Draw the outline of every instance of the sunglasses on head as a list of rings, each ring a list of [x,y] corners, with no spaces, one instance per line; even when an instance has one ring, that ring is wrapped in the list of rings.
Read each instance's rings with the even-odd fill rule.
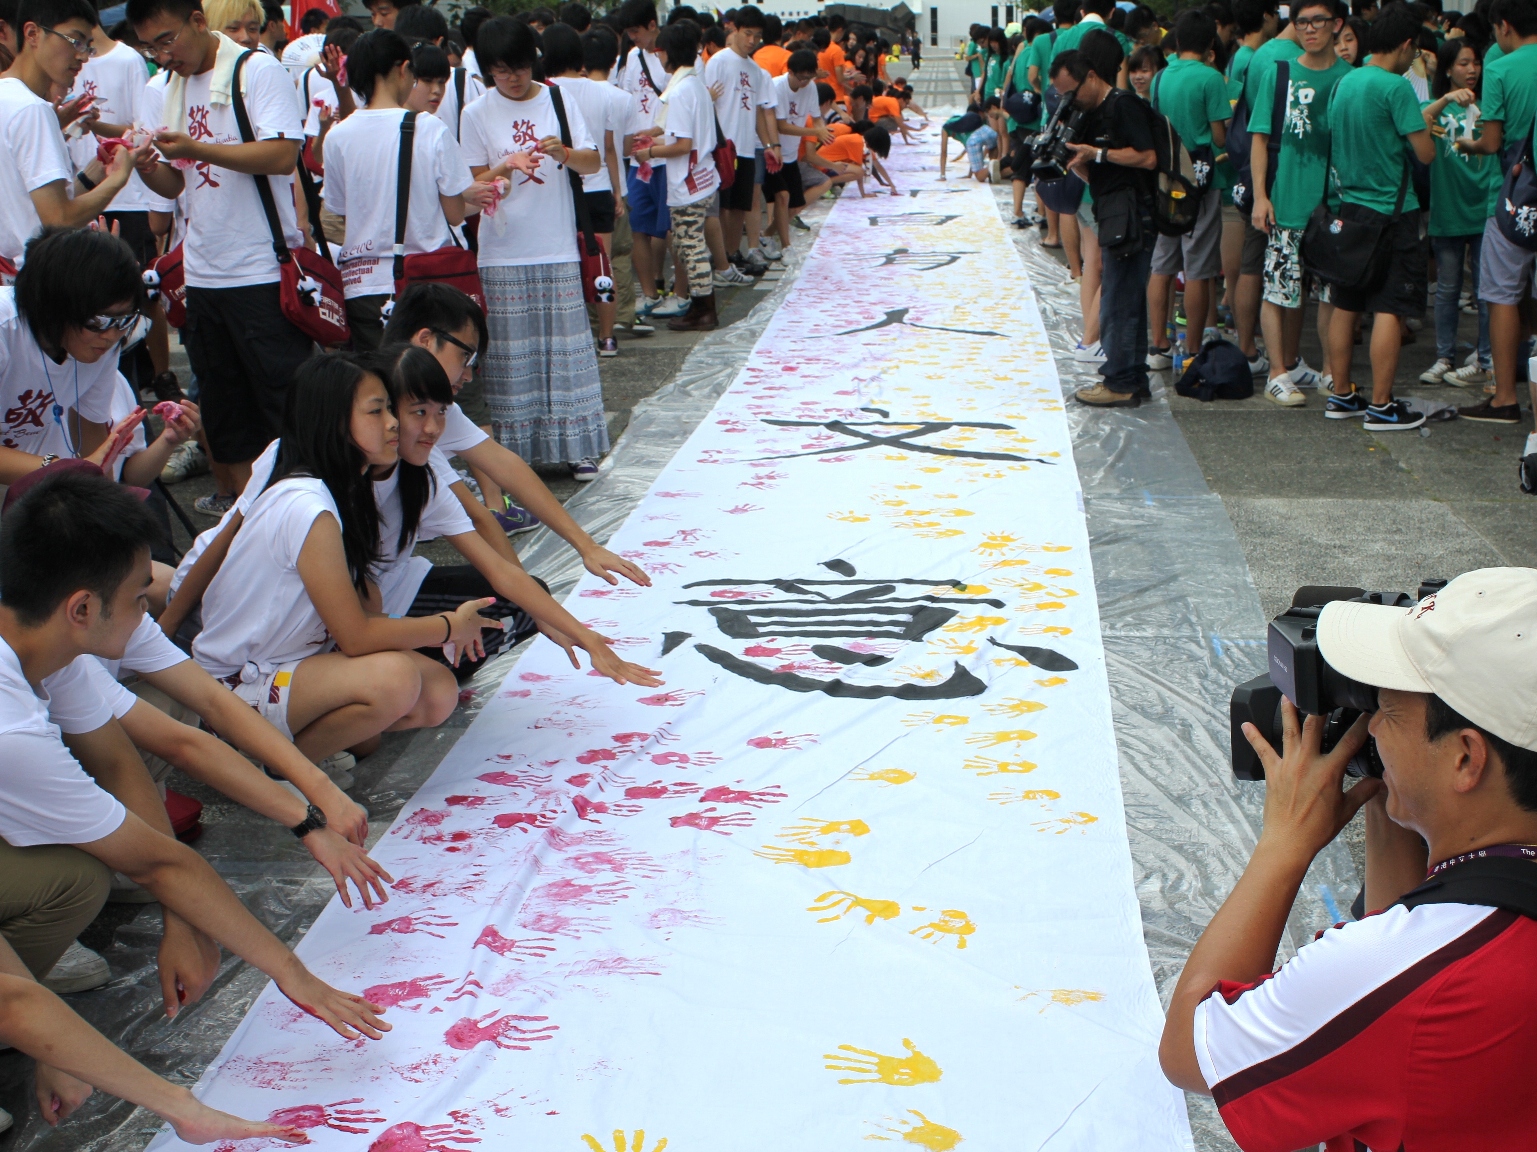
[[[466,353],[466,367],[473,369],[476,365],[478,358],[478,349],[473,348],[447,332],[437,329],[433,329],[435,335]]]
[[[138,321],[141,314],[136,310],[120,316],[116,316],[103,314],[90,317],[84,321],[83,327],[89,331],[97,333],[115,332],[125,332],[131,329]]]

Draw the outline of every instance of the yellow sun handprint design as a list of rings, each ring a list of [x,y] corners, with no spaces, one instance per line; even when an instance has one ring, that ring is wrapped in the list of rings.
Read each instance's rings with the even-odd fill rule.
[[[824,1054],[827,1070],[857,1073],[857,1077],[839,1078],[838,1084],[882,1083],[893,1086],[910,1086],[938,1082],[942,1076],[942,1070],[932,1058],[918,1050],[911,1039],[904,1038],[901,1043],[908,1053],[904,1056],[891,1056],[845,1044],[838,1046],[838,1052]]]
[[[646,1134],[644,1130],[636,1130],[631,1139],[627,1139],[623,1129],[613,1131],[613,1152],[648,1152],[645,1144]],[[593,1152],[610,1152],[591,1134],[583,1134],[582,1142]],[[662,1138],[651,1147],[649,1152],[661,1152],[668,1147],[668,1138]]]

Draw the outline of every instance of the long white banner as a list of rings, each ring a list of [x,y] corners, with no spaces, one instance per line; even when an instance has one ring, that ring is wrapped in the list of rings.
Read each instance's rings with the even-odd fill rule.
[[[663,689],[623,688],[571,669],[555,646],[539,640],[375,850],[397,879],[387,907],[349,912],[333,900],[298,949],[320,976],[386,1005],[394,1030],[381,1042],[344,1043],[268,987],[203,1080],[201,1098],[227,1111],[303,1124],[316,1147],[377,1152],[835,1150],[882,1142],[928,1149],[1183,1149],[1191,1145],[1182,1097],[1160,1076],[1155,1053],[1161,1023],[1132,881],[1086,528],[1056,370],[1024,273],[987,188],[937,175],[898,143],[893,162],[902,196],[841,197],[792,291],[744,370],[610,544],[653,574],[649,591],[584,579],[569,603],[628,656],[664,670]]]

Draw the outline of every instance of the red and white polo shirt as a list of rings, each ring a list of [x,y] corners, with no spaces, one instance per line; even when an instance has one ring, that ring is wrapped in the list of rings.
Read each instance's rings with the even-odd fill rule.
[[[1245,1152],[1290,1152],[1322,1142],[1329,1152],[1465,1152],[1469,1149],[1537,1149],[1537,1094],[1532,1058],[1537,1049],[1537,920],[1485,906],[1440,902],[1411,909],[1401,906],[1327,931],[1271,976],[1254,984],[1222,983],[1195,1011],[1194,1038],[1200,1068],[1232,1136]]]

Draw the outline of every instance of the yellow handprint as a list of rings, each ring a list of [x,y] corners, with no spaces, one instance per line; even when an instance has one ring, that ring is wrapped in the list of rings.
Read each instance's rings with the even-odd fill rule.
[[[1020,633],[1027,635],[1045,635],[1068,636],[1073,632],[1071,628],[1060,626],[1042,626],[1038,625],[1019,628]]]
[[[1098,817],[1086,812],[1076,812],[1064,817],[1035,823],[1033,826],[1042,831],[1052,831],[1056,835],[1062,835],[1075,827],[1084,827],[1098,821]]]
[[[807,910],[813,912],[833,911],[832,915],[818,918],[818,923],[830,923],[840,919],[858,909],[866,913],[864,924],[871,925],[878,919],[889,920],[896,918],[901,912],[900,904],[893,901],[861,898],[851,892],[835,890],[821,894]]]
[[[1061,568],[1050,568],[1045,570],[1044,574],[1049,576],[1058,577],[1064,577],[1073,575],[1073,571]]]
[[[976,932],[976,926],[963,911],[951,909],[941,911],[939,919],[913,929],[909,934],[918,935],[922,940],[937,941],[947,936],[954,936],[958,950],[964,950],[967,946],[966,937]]]
[[[983,777],[1004,774],[1025,774],[1033,771],[1038,767],[1035,763],[1023,761],[1015,762],[1000,761],[985,757],[974,757],[964,761],[963,768],[974,771]]]
[[[1022,1002],[1037,996],[1048,998],[1048,1003],[1040,1009],[1042,1013],[1052,1004],[1073,1007],[1085,1003],[1105,1001],[1106,996],[1103,992],[1079,989],[1045,989],[1032,991],[1018,999]]]
[[[1006,533],[989,533],[984,538],[983,542],[976,547],[976,551],[985,553],[1002,551],[1019,542],[1018,538]]]
[[[1008,730],[988,733],[976,733],[966,738],[966,743],[978,745],[984,748],[993,748],[1012,743],[1016,744],[1025,742],[1036,738],[1036,734],[1026,730]]]
[[[945,625],[942,630],[946,632],[969,633],[982,633],[996,627],[1003,627],[1009,622],[1005,617],[979,616],[977,617],[960,617]]]
[[[1006,698],[996,703],[982,705],[984,711],[995,716],[1019,717],[1046,709],[1046,705],[1036,702],[1015,698]]]
[[[943,1072],[933,1059],[919,1051],[910,1039],[904,1038],[901,1042],[909,1055],[903,1056],[890,1056],[848,1045],[838,1045],[838,1052],[823,1055],[825,1060],[841,1062],[824,1065],[829,1070],[860,1073],[864,1078],[839,1078],[839,1084],[882,1083],[894,1086],[909,1086],[938,1082]]]
[[[950,538],[966,534],[963,530],[953,528],[945,529],[934,528],[920,530],[916,533],[918,538],[934,540]]]
[[[1060,798],[1060,793],[1049,789],[1021,789],[995,792],[989,795],[988,800],[1003,805],[1014,803],[1033,801],[1048,801]]]
[[[903,1118],[886,1118],[893,1126],[879,1129],[892,1135],[867,1135],[866,1140],[891,1141],[898,1137],[903,1142],[919,1146],[934,1152],[951,1152],[964,1138],[954,1130],[929,1120],[923,1113],[910,1109],[908,1114],[918,1118],[918,1124]]]
[[[916,778],[916,773],[911,771],[897,768],[886,768],[875,770],[867,770],[853,775],[849,779],[857,781],[879,781],[882,787],[905,784]]]
[[[753,854],[778,864],[795,864],[808,868],[821,868],[845,865],[851,862],[852,855],[844,850],[811,848],[794,849],[766,845]]]
[[[978,647],[975,643],[942,637],[929,642],[929,646],[939,654],[960,657],[974,654],[978,651]]]
[[[1047,688],[1058,686],[1069,682],[1066,678],[1060,677],[1051,677],[1049,678],[1036,680],[1035,683],[1039,686]]]
[[[853,523],[862,523],[870,521],[870,517],[851,510],[843,512],[829,513],[828,518],[844,522]]]
[[[926,668],[916,665],[908,665],[897,670],[896,675],[912,680],[931,683],[943,679],[945,673],[936,669]]]
[[[777,838],[816,847],[818,838],[838,835],[861,836],[869,834],[870,827],[861,819],[827,822],[822,822],[812,819],[806,819],[786,827],[776,834]]]
[[[925,712],[903,716],[902,723],[907,726],[914,726],[926,724],[932,724],[940,726],[955,726],[969,723],[969,717],[955,714],[938,714]]]
[[[1022,603],[1016,606],[1016,610],[1021,612],[1030,611],[1045,612],[1063,610],[1067,606],[1059,601],[1045,601],[1035,604]]]
[[[645,1152],[645,1130],[636,1130],[631,1141],[627,1141],[624,1130],[614,1130],[613,1135],[613,1152]],[[593,1135],[583,1134],[582,1140],[592,1152],[606,1152],[606,1150]],[[652,1147],[651,1152],[662,1152],[668,1145],[668,1138],[662,1138]]]

